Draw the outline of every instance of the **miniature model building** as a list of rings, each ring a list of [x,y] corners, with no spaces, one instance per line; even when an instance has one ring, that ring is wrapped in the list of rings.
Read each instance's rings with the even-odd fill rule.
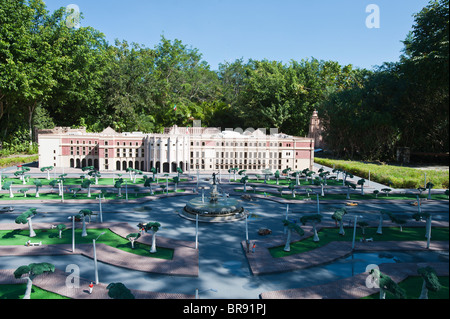
[[[260,173],[263,169],[276,170],[282,170],[288,168],[295,170],[312,169],[314,158],[314,142],[312,138],[297,137],[275,132],[266,135],[263,129],[242,131],[228,130],[223,131],[219,128],[189,127],[173,127],[165,129],[163,134],[147,134],[139,132],[119,133],[109,127],[100,133],[88,133],[84,128],[76,129],[60,127],[50,130],[42,130],[38,132],[39,154],[39,167],[63,167],[80,168],[93,165],[97,170],[106,171],[123,171],[129,167],[144,171],[149,171],[155,167],[159,173],[175,173],[179,167],[184,171],[208,171],[227,170],[234,168]]]

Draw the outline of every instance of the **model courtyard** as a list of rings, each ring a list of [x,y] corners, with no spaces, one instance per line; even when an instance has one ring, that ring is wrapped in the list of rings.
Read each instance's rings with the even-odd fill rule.
[[[28,278],[32,277],[31,299],[52,299],[56,298],[93,299],[126,298],[111,293],[119,283],[135,299],[265,299],[330,298],[334,299],[385,298],[448,298],[448,242],[448,190],[435,187],[430,179],[423,187],[407,189],[390,187],[315,163],[313,170],[256,173],[234,170],[215,172],[162,174],[133,170],[102,173],[100,177],[75,168],[57,168],[49,173],[32,166],[25,174],[16,174],[24,168],[12,167],[2,170],[2,189],[0,196],[0,298],[19,299],[24,297]],[[46,265],[38,275],[32,273],[35,265]],[[92,281],[95,285],[90,295],[88,286]]]

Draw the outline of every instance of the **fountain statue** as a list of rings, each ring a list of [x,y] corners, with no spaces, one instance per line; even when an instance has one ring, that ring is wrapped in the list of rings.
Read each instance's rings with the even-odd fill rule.
[[[239,200],[221,197],[217,187],[216,173],[212,174],[213,179],[212,186],[208,202],[201,197],[197,197],[189,201],[180,213],[180,216],[194,221],[197,217],[197,214],[200,221],[209,222],[229,222],[243,219],[245,216],[245,211]]]

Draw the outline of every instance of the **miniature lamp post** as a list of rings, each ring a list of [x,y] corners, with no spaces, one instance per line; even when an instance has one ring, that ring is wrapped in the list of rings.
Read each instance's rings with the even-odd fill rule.
[[[196,222],[195,237],[195,249],[198,249],[198,214],[196,214]]]
[[[102,201],[101,203],[102,197],[102,193],[100,193],[98,198],[99,200],[99,211],[100,223],[103,223],[102,212]]]
[[[355,246],[356,229],[357,225],[357,218],[359,217],[363,217],[361,216],[355,215],[354,224],[353,236],[352,245],[352,250],[354,250]]]
[[[95,280],[96,284],[99,284],[98,273],[98,268],[96,252],[96,244],[95,244],[99,237],[106,233],[104,232],[103,232],[95,239],[93,239],[93,246],[94,262]]]

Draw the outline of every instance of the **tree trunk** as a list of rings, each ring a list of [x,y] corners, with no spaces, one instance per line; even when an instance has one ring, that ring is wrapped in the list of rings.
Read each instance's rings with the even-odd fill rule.
[[[428,289],[426,287],[426,283],[424,279],[423,283],[421,293],[419,297],[419,299],[428,299]]]
[[[85,217],[85,216],[83,216],[82,219],[83,224],[82,225],[82,235],[80,236],[85,237],[87,236],[86,226]]]
[[[150,253],[155,253],[157,252],[156,247],[156,233],[157,232],[153,231],[152,238],[152,243]]]
[[[29,277],[26,277],[27,281],[27,284],[25,293],[23,299],[31,299],[32,282],[32,279],[35,277],[30,275]]]
[[[319,240],[319,239],[316,228],[316,224],[317,223],[313,222],[313,228],[314,236],[313,240],[314,242],[318,242]]]
[[[380,299],[385,299],[386,295],[386,293],[380,286]]]
[[[290,247],[291,235],[291,231],[289,228],[287,231],[287,237],[285,247],[284,246],[284,251],[289,252],[290,252]]]
[[[339,234],[343,236],[345,235],[345,231],[343,225],[343,220],[340,220],[340,229]]]
[[[377,233],[378,234],[382,234],[382,227],[383,221],[383,217],[380,213],[379,224],[376,234]]]
[[[29,231],[30,233],[29,237],[35,237],[36,235],[36,234],[33,229],[32,224],[32,219],[30,218],[28,218]]]

